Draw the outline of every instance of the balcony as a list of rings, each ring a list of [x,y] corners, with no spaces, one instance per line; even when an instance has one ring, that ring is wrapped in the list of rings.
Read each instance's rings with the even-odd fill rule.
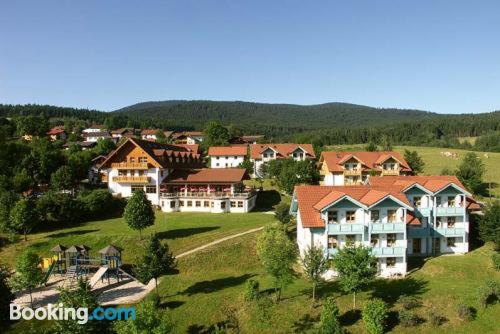
[[[211,193],[205,192],[176,192],[172,193],[161,193],[159,197],[167,199],[178,198],[201,198],[199,199],[208,198],[212,199],[217,198],[243,199],[247,199],[251,197],[255,194],[254,192],[236,193],[232,194],[228,192],[209,192]]]
[[[435,236],[448,237],[458,237],[463,236],[465,232],[464,228],[435,228],[434,230],[434,234]]]
[[[400,175],[400,169],[383,169],[382,171],[382,175],[385,176],[396,176]]]
[[[415,213],[420,216],[425,217],[429,217],[431,214],[432,208],[427,207],[427,208],[422,207],[420,208],[415,208]]]
[[[387,257],[400,256],[404,256],[406,251],[407,250],[403,247],[373,247],[371,250],[372,255],[376,256],[377,257]]]
[[[146,184],[150,182],[150,177],[146,176],[115,176],[112,178],[113,182],[122,183],[129,183],[142,184]]]
[[[112,163],[111,166],[113,169],[124,170],[147,170],[149,167],[148,163],[133,163],[123,162],[121,163]]]
[[[362,169],[355,169],[349,170],[347,169],[343,171],[344,176],[360,176],[362,171],[360,170]]]
[[[410,228],[412,227],[408,228],[408,238],[422,238],[429,237],[430,233],[430,229],[428,228]]]
[[[464,207],[437,207],[436,206],[435,211],[436,216],[457,216],[464,215],[465,211]]]
[[[374,233],[392,233],[396,232],[403,233],[406,229],[406,228],[405,224],[401,222],[402,223],[374,223],[370,225],[371,227],[371,231]]]
[[[344,224],[328,224],[328,233],[331,234],[360,234],[364,233],[365,224],[356,224],[346,223]]]

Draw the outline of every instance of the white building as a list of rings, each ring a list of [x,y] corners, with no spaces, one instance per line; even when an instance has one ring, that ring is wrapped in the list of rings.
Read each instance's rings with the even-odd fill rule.
[[[100,132],[107,131],[107,130],[104,125],[99,125],[93,124],[87,128],[82,130],[82,133],[87,133]]]
[[[182,132],[172,133],[172,137],[175,143],[182,144],[186,144],[191,145],[198,144],[202,142],[204,138],[204,136],[203,132],[197,131],[186,131]]]
[[[372,177],[369,184],[358,186],[298,186],[295,190],[292,203],[291,212],[297,216],[297,241],[301,255],[313,244],[325,248],[325,256],[330,257],[347,244],[363,245],[371,248],[371,252],[377,259],[379,276],[385,277],[404,276],[407,270],[407,256],[412,256],[447,253],[466,253],[469,249],[468,241],[469,233],[468,210],[480,208],[470,195],[455,177],[442,176],[434,177]],[[325,276],[332,277],[336,274],[333,267]]]
[[[260,176],[260,169],[263,164],[272,160],[291,158],[297,161],[300,161],[308,159],[316,159],[314,150],[311,144],[299,144],[287,143],[285,144],[253,144],[249,145],[250,149],[250,161],[252,161],[254,165],[254,172],[253,177]]]
[[[100,140],[106,139],[110,139],[113,140],[113,139],[110,133],[106,131],[101,131],[95,132],[97,131],[93,131],[89,132],[84,132],[82,135],[84,139],[85,142],[96,142]]]
[[[239,166],[244,161],[247,154],[247,150],[246,146],[222,146],[218,147],[209,147],[208,154],[209,159],[210,157],[210,168],[234,168]]]

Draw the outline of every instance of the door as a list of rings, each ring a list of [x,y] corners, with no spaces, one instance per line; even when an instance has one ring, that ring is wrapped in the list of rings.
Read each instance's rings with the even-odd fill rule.
[[[433,252],[436,254],[440,253],[440,240],[442,239],[438,238],[434,238],[433,247]]]
[[[412,244],[413,254],[420,254],[421,252],[421,239],[419,238],[416,238],[412,239]]]

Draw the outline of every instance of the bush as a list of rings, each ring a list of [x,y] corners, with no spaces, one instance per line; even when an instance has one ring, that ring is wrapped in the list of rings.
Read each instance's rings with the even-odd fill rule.
[[[384,331],[385,321],[388,315],[387,313],[388,311],[385,302],[379,299],[374,299],[367,302],[362,311],[362,316],[367,332],[371,334],[382,334]]]
[[[323,306],[323,309],[321,313],[320,319],[320,323],[319,334],[334,334],[345,333],[341,326],[339,320],[339,310],[333,297],[328,297]]]
[[[290,208],[291,207],[287,204],[283,202],[281,202],[276,206],[275,213],[275,218],[279,221],[284,224],[288,224],[291,220],[291,216],[289,212]]]
[[[470,321],[474,319],[474,313],[475,313],[473,308],[465,304],[462,303],[458,305],[457,310],[457,314],[459,318],[463,321]]]
[[[492,258],[493,265],[496,270],[500,270],[500,253],[494,253],[491,258]]]
[[[435,310],[431,310],[430,312],[429,310],[429,319],[430,323],[434,326],[439,326],[446,321],[446,318],[443,316],[437,313],[436,312]]]
[[[244,297],[245,301],[250,301],[259,299],[260,294],[259,289],[259,282],[255,280],[251,279],[248,279],[245,286]]]
[[[125,204],[125,201],[113,197],[109,191],[105,189],[96,189],[96,190],[81,192],[77,199],[80,203],[85,212],[86,218],[101,218],[105,216],[109,216],[117,211],[122,211]]]
[[[401,295],[398,300],[398,303],[406,310],[410,310],[421,306],[422,305],[421,301],[418,297],[403,295]]]
[[[403,327],[412,327],[418,325],[419,321],[419,317],[412,311],[411,310],[403,309],[404,310],[400,310],[398,314],[398,318],[400,323]]]
[[[478,293],[478,302],[483,308],[487,307],[487,305],[494,302],[498,300],[498,297],[500,293],[500,283],[494,280],[488,280],[484,285],[479,288]]]
[[[38,199],[36,206],[42,220],[48,222],[73,222],[81,220],[84,210],[80,202],[75,200],[68,194],[51,191],[49,191]]]

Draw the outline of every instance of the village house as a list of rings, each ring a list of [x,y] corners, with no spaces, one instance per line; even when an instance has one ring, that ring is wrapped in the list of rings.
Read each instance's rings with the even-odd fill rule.
[[[163,133],[166,139],[168,139],[172,136],[173,132],[174,131],[165,131],[158,129],[143,129],[141,132],[141,138],[145,140],[149,140],[156,141],[159,139],[157,137],[158,131],[163,131]]]
[[[49,140],[53,141],[62,140],[66,140],[67,136],[67,134],[65,131],[64,126],[56,126],[52,128],[46,133],[49,138]]]
[[[229,168],[238,167],[245,159],[247,155],[247,150],[246,146],[221,146],[217,147],[209,147],[208,154],[209,159],[210,157],[210,168]]]
[[[320,184],[329,186],[358,185],[366,182],[370,176],[380,175],[385,176],[410,175],[412,171],[402,155],[397,152],[390,151],[378,152],[340,152],[326,151],[322,153],[318,164],[321,178]]]
[[[93,133],[107,131],[106,127],[104,125],[94,124],[93,124],[89,126],[89,127],[82,130],[82,133]]]
[[[469,252],[469,211],[480,209],[478,205],[456,177],[452,176],[386,176],[370,178],[367,184],[354,186],[296,186],[292,200],[291,211],[297,218],[297,243],[302,256],[310,246],[315,245],[324,249],[326,257],[330,258],[340,249],[348,245],[363,245],[371,248],[372,254],[377,258],[378,274],[383,277],[391,277],[404,276],[407,271],[407,257],[446,254],[461,254]],[[330,278],[336,275],[333,268],[325,275]]]
[[[204,136],[203,132],[197,131],[185,131],[183,132],[174,132],[172,135],[173,141],[177,144],[190,144],[188,145],[198,144],[202,142],[204,138]]]
[[[112,137],[110,133],[107,131],[92,131],[90,132],[86,132],[82,133],[82,137],[83,137],[85,142],[98,142],[99,140],[110,139],[116,142],[118,140],[117,139]]]
[[[125,138],[135,138],[138,132],[136,129],[130,128],[119,128],[121,129],[116,129],[111,131],[111,136],[119,141],[120,139]]]
[[[297,161],[301,161],[307,159],[312,160],[316,158],[312,144],[299,144],[288,143],[284,144],[250,144],[250,161],[252,161],[254,165],[254,172],[253,177],[260,177],[261,175],[260,171],[263,164],[273,160],[291,158]]]

